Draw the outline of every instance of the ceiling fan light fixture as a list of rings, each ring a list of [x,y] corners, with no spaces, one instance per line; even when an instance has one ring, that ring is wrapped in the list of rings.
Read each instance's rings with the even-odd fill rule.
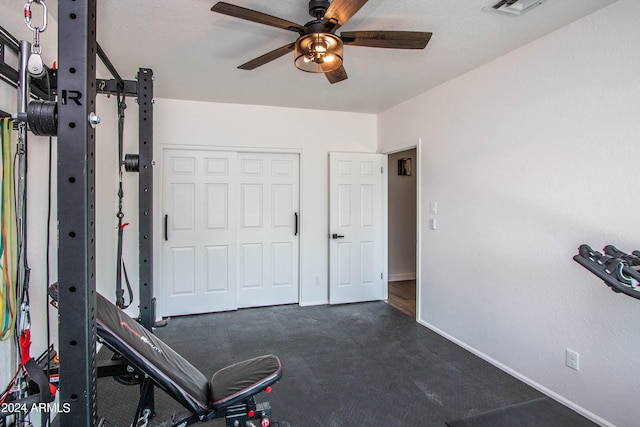
[[[311,50],[317,53],[321,54],[326,52],[327,51],[327,47],[323,39],[320,41],[316,41],[311,44]]]
[[[343,42],[339,37],[329,33],[312,33],[299,38],[295,44],[295,65],[298,69],[309,72],[318,73],[325,73],[333,71],[337,69],[342,65],[343,51]]]

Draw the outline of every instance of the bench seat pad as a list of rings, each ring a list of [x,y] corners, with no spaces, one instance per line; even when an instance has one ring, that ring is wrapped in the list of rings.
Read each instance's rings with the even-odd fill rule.
[[[211,406],[214,410],[227,406],[259,392],[280,379],[282,374],[282,369],[280,361],[276,355],[265,355],[234,364],[220,370],[214,374],[210,382]]]

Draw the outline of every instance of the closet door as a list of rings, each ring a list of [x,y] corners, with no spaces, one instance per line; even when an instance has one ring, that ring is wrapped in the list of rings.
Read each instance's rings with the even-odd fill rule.
[[[239,307],[249,307],[297,303],[299,296],[298,276],[299,252],[298,214],[299,210],[299,156],[295,154],[249,153],[238,153],[239,185],[238,248],[238,271]]]
[[[234,174],[236,167],[236,153],[199,150],[165,150],[163,162],[163,198],[162,275],[161,280],[163,292],[162,314],[166,316],[232,310],[237,308],[236,254],[237,250],[236,214],[237,196],[237,183]]]
[[[296,222],[299,209],[299,158],[298,154],[262,153],[241,153],[222,151],[166,149],[163,154],[163,203],[161,283],[162,293],[161,309],[164,316],[233,310],[242,307],[263,306],[298,302],[299,239]]]

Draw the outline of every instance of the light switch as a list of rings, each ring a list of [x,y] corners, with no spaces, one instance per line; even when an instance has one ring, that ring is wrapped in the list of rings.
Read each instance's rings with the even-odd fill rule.
[[[430,229],[432,230],[436,230],[437,227],[436,218],[430,218]]]
[[[431,202],[430,205],[430,210],[431,214],[437,214],[437,202]]]

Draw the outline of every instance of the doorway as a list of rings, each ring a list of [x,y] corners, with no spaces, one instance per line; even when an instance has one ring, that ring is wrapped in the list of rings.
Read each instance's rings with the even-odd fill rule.
[[[417,147],[388,154],[388,284],[389,288],[388,297],[389,304],[412,317],[416,318],[417,308],[417,288],[416,284],[417,272],[416,260],[417,256],[417,174],[418,170]]]

